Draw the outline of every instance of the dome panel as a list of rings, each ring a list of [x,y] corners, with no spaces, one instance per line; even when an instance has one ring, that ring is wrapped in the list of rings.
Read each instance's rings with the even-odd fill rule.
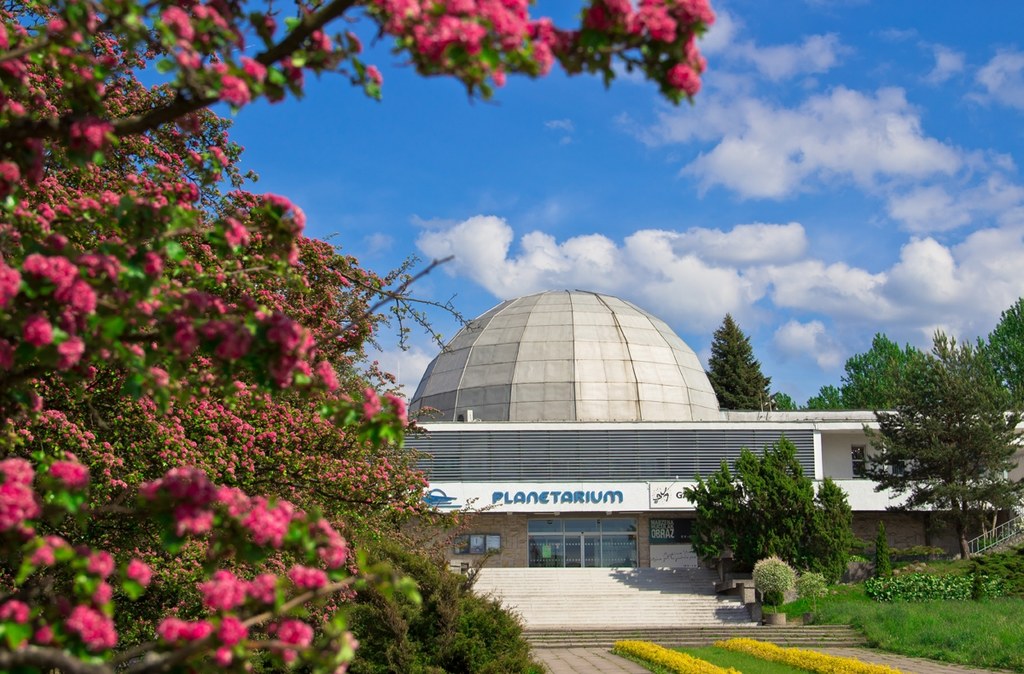
[[[474,419],[488,421],[670,421],[717,420],[721,418],[713,390],[694,352],[662,321],[622,299],[583,291],[552,291],[503,302],[469,323],[430,364],[409,407],[414,414],[426,406],[438,409],[442,420],[455,421],[468,418],[470,409]]]

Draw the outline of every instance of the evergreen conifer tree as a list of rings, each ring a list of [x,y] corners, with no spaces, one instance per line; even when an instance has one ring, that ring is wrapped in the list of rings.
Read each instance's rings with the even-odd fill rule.
[[[769,389],[770,379],[763,374],[759,362],[755,359],[749,338],[743,333],[730,314],[726,314],[721,326],[714,332],[708,375],[722,409],[733,410],[759,410],[768,404],[770,397]]]
[[[884,522],[879,521],[876,538],[874,576],[880,578],[887,577],[892,574],[892,569],[891,554],[889,548]]]

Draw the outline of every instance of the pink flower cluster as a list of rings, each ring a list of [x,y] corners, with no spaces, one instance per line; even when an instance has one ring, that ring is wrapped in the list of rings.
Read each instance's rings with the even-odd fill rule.
[[[313,628],[306,623],[299,620],[290,619],[282,622],[274,632],[277,640],[287,647],[281,651],[282,659],[287,663],[293,662],[297,658],[296,650],[307,647],[312,642]]]
[[[69,146],[73,149],[92,153],[101,149],[107,144],[107,136],[115,129],[111,123],[93,117],[73,122],[70,127],[69,134]]]
[[[64,624],[68,631],[76,633],[89,650],[100,651],[114,647],[117,642],[117,634],[112,619],[95,609],[84,605],[79,605],[74,608]]]
[[[127,566],[125,570],[125,577],[139,583],[144,588],[150,584],[152,577],[152,571],[148,565],[138,559],[132,559]]]
[[[243,604],[246,599],[248,584],[240,579],[228,570],[217,570],[211,580],[200,584],[199,588],[203,596],[204,603],[208,608],[218,611],[229,611]]]
[[[324,587],[328,581],[327,575],[323,570],[301,565],[294,565],[288,572],[288,577],[297,588],[305,590],[315,590]]]
[[[89,473],[88,468],[75,460],[70,461],[56,461],[50,466],[49,471],[52,476],[64,483],[65,486],[72,489],[81,489],[88,485],[89,479]]]
[[[0,475],[3,479],[0,489],[0,532],[12,530],[25,530],[25,521],[37,517],[41,511],[32,487],[34,476],[34,470],[28,461],[18,458],[10,458],[0,461]]]
[[[258,497],[252,500],[252,507],[248,514],[242,519],[242,525],[249,530],[254,542],[260,545],[270,544],[273,548],[280,548],[293,517],[296,513],[294,506],[287,501],[279,500],[273,506],[265,497]]]
[[[186,621],[173,617],[167,617],[157,626],[157,635],[164,641],[171,644],[175,644],[183,642],[192,642],[204,639],[214,631],[211,623],[205,620],[195,621]]]

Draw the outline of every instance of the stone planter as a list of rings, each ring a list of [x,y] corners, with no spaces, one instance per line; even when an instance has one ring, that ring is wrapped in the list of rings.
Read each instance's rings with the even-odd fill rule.
[[[769,614],[764,614],[764,624],[771,626],[779,626],[786,625],[786,621],[787,615],[784,613],[771,613]]]

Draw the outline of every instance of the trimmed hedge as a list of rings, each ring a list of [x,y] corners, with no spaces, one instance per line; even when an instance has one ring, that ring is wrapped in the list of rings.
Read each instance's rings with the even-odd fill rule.
[[[959,576],[917,573],[883,578],[873,578],[865,581],[865,592],[868,597],[877,601],[887,602],[898,601],[967,600],[1002,596],[1005,583],[1002,579],[973,574]]]
[[[639,660],[662,667],[676,674],[741,674],[738,670],[731,668],[726,669],[695,657],[659,646],[649,642],[637,641],[617,641],[611,651],[616,654]]]
[[[773,644],[745,638],[736,638],[714,643],[716,647],[747,654],[766,660],[785,664],[821,674],[902,674],[900,670],[883,665],[868,663],[850,658],[839,657],[797,648],[783,648]]]

